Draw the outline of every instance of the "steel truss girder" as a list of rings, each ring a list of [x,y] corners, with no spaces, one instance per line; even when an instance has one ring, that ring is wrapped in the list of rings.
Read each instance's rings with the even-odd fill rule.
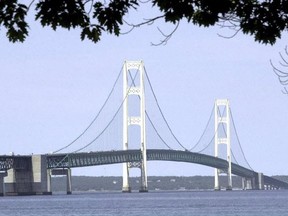
[[[85,153],[65,154],[61,154],[47,155],[47,168],[51,169],[54,168],[68,168],[90,166],[95,166],[100,165],[121,163],[130,162],[141,162],[142,158],[141,150],[121,150],[119,151],[93,152]],[[228,162],[226,160],[203,154],[186,151],[169,150],[155,149],[147,149],[147,161],[169,161],[182,162],[195,163],[220,169],[227,170],[228,166]],[[236,164],[232,164],[232,172],[233,174],[245,177],[252,177],[255,172],[248,169],[240,166]]]

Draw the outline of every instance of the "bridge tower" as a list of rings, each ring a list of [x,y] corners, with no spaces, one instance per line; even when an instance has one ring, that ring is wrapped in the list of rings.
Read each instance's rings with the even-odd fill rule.
[[[123,150],[127,150],[129,142],[128,137],[128,130],[129,126],[136,125],[140,126],[140,147],[142,155],[142,161],[139,163],[123,163],[123,183],[122,192],[131,192],[131,189],[129,185],[129,169],[134,167],[141,168],[141,185],[140,192],[148,192],[147,181],[147,166],[146,143],[146,139],[145,116],[145,106],[144,83],[144,63],[141,61],[125,61],[123,68]],[[138,116],[131,116],[129,112],[128,102],[131,95],[135,95],[139,97],[140,109]],[[135,74],[130,74],[132,70]]]
[[[232,180],[231,159],[231,152],[230,125],[230,111],[229,100],[225,99],[216,99],[214,108],[215,118],[215,157],[219,157],[219,145],[225,144],[226,148],[226,154],[228,165],[228,170],[224,170],[225,173],[227,173],[228,179],[228,183],[227,190],[232,190]],[[216,168],[215,169],[215,190],[220,190],[219,180],[219,176],[221,172],[223,172],[224,171]],[[223,113],[221,114],[221,110],[223,110]]]

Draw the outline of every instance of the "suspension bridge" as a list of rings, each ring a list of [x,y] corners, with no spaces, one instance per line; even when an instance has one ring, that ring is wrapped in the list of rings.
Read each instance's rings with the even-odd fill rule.
[[[125,61],[105,101],[91,122],[74,140],[51,153],[39,155],[0,155],[0,186],[0,195],[52,194],[51,183],[51,175],[67,175],[67,194],[72,193],[71,169],[78,167],[97,166],[112,164],[123,164],[123,192],[131,192],[129,181],[129,170],[136,167],[141,170],[139,192],[148,192],[147,170],[148,172],[147,161],[169,161],[199,164],[213,168],[215,176],[215,190],[221,190],[219,175],[227,175],[228,181],[227,190],[233,190],[232,175],[242,176],[243,189],[271,189],[288,188],[288,183],[265,175],[252,169],[246,158],[238,136],[228,99],[216,99],[210,117],[202,134],[196,143],[183,144],[177,137],[169,124],[159,103],[147,72],[142,61]],[[236,153],[242,155],[236,159]],[[154,112],[150,113],[154,106]],[[122,91],[117,87],[121,86]]]

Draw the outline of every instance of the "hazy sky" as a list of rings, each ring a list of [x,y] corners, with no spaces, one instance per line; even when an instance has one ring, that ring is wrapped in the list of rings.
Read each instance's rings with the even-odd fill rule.
[[[83,131],[99,110],[111,88],[125,60],[143,60],[153,86],[166,117],[178,138],[188,146],[197,141],[207,123],[215,98],[229,98],[239,137],[247,158],[253,169],[268,175],[287,174],[288,130],[288,96],[281,93],[281,87],[269,63],[270,58],[277,64],[280,59],[278,52],[284,50],[287,40],[286,35],[273,46],[255,43],[251,36],[239,34],[230,40],[219,37],[217,33],[228,35],[227,31],[217,28],[198,28],[183,22],[166,46],[150,46],[151,41],[156,43],[163,38],[157,29],[158,25],[168,33],[173,30],[173,26],[163,26],[159,23],[138,29],[128,34],[117,37],[104,34],[98,45],[88,41],[81,41],[77,30],[73,31],[59,30],[55,32],[47,28],[43,29],[38,24],[32,23],[29,36],[24,43],[10,44],[5,36],[5,32],[1,28],[0,37],[0,135],[1,154],[12,152],[17,154],[48,153],[67,144]],[[166,162],[148,162],[148,175],[213,175],[213,169],[198,165]],[[121,164],[100,167],[72,169],[73,175],[121,175],[122,171]],[[133,171],[137,176],[140,171]]]

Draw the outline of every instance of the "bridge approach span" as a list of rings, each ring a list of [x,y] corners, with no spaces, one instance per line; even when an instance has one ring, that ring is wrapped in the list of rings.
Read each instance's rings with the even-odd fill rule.
[[[29,160],[31,160],[31,155],[0,155],[0,172],[5,171],[6,171],[13,168],[14,169],[26,169],[29,165],[30,164],[26,162]]]

